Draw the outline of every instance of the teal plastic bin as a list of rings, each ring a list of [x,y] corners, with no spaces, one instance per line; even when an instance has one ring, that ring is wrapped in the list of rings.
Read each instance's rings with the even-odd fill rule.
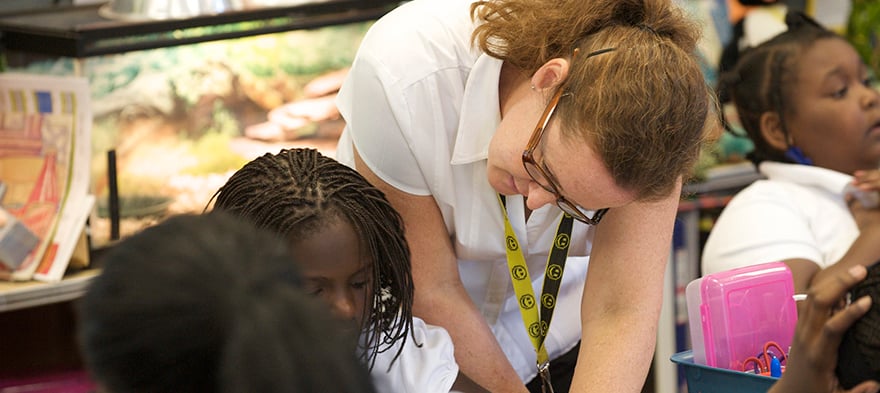
[[[671,361],[679,365],[685,374],[688,389],[688,393],[765,393],[777,379],[770,377],[720,368],[711,367],[694,363],[692,350],[673,354]]]

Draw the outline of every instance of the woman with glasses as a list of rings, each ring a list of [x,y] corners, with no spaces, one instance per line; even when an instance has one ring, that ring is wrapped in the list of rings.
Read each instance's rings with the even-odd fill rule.
[[[366,35],[336,102],[347,123],[336,154],[384,191],[403,218],[411,248],[415,287],[414,314],[433,324],[444,326],[453,338],[460,370],[490,392],[569,391],[640,392],[653,356],[663,279],[681,185],[698,155],[706,126],[713,123],[712,99],[694,54],[700,28],[669,1],[497,0],[413,0],[402,5],[377,21]]]

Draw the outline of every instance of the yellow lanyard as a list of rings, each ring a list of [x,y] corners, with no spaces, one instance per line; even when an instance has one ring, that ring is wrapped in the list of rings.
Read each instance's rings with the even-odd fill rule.
[[[540,302],[541,306],[540,313],[536,305],[535,297],[524,255],[508,218],[505,198],[499,194],[498,198],[504,219],[506,252],[509,270],[525,328],[537,353],[537,364],[539,373],[544,383],[545,392],[548,386],[551,392],[549,370],[549,358],[544,344],[550,325],[558,291],[561,283],[569,247],[573,221],[572,215],[564,214],[558,226],[553,246],[548,257]]]

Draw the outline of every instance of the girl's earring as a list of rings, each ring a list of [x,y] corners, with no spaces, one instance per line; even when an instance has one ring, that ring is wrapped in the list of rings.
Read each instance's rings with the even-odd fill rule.
[[[799,147],[792,145],[785,151],[785,156],[794,162],[799,164],[806,165],[813,165],[812,160],[804,155],[803,151]]]

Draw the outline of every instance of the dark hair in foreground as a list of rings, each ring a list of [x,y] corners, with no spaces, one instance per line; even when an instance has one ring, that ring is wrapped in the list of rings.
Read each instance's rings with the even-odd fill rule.
[[[850,299],[859,299],[866,295],[871,297],[872,303],[870,310],[847,330],[841,342],[838,352],[838,361],[836,372],[840,385],[848,390],[863,382],[870,380],[880,381],[880,263],[876,263],[868,268],[868,272],[865,279],[850,290]]]
[[[334,219],[342,218],[353,226],[372,263],[373,298],[365,308],[364,344],[363,359],[372,367],[376,354],[388,350],[399,340],[406,340],[412,328],[413,283],[411,274],[410,253],[405,237],[402,219],[383,194],[356,171],[312,149],[285,149],[276,154],[266,154],[253,160],[237,171],[215,195],[214,209],[224,211],[249,219],[259,227],[273,231],[289,239],[302,238],[320,228],[332,224]]]
[[[80,335],[86,362],[94,379],[109,392],[312,392],[316,391],[373,392],[369,375],[351,350],[352,342],[314,299],[300,291],[300,279],[285,243],[270,233],[258,230],[247,223],[223,214],[176,216],[121,241],[103,259],[104,270],[89,287],[80,305]]]
[[[841,36],[823,27],[805,14],[795,11],[788,11],[785,20],[788,29],[758,46],[744,50],[731,71],[721,73],[717,87],[719,99],[722,103],[730,102],[734,104],[740,123],[756,147],[749,157],[756,164],[766,160],[790,163],[795,162],[782,151],[772,146],[765,140],[761,131],[761,116],[765,113],[769,112],[778,114],[783,132],[789,137],[785,119],[797,110],[792,104],[792,97],[797,83],[796,76],[802,57],[818,40],[834,38],[844,40]]]

